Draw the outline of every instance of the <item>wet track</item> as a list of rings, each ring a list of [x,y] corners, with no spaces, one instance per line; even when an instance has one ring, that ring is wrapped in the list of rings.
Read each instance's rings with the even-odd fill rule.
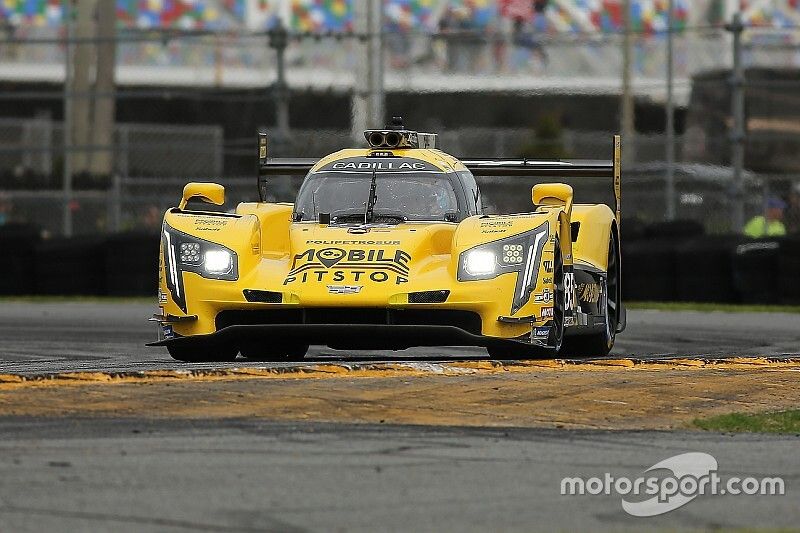
[[[187,364],[173,361],[164,348],[151,348],[143,345],[156,337],[155,325],[146,321],[153,311],[153,305],[135,303],[59,302],[55,303],[3,302],[0,306],[0,373],[38,373],[72,371],[130,371],[186,367],[255,366],[287,365],[292,363],[251,362],[241,358],[230,364]],[[631,309],[628,314],[628,328],[619,338],[611,357],[628,356],[644,358],[677,357],[777,356],[796,355],[800,350],[800,314],[669,312]],[[472,347],[419,348],[402,351],[335,351],[320,347],[311,347],[307,361],[365,361],[434,360],[486,358],[485,349]]]

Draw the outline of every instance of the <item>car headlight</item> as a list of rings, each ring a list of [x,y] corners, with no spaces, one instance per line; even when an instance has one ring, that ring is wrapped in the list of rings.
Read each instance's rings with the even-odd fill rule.
[[[238,263],[236,253],[224,246],[179,231],[164,224],[162,242],[167,286],[175,302],[186,312],[186,307],[182,272],[192,272],[206,278],[219,280],[234,281],[238,279]]]
[[[471,276],[479,277],[489,275],[495,272],[497,265],[497,258],[494,252],[490,250],[474,249],[464,253],[463,267],[465,272]]]
[[[207,250],[204,255],[203,265],[206,272],[216,274],[222,274],[230,271],[232,262],[232,257],[230,252],[226,250]]]
[[[527,232],[477,246],[463,252],[459,258],[458,281],[472,281],[493,279],[503,274],[510,273],[518,273],[511,311],[512,315],[530,300],[530,293],[536,284],[542,252],[549,233],[549,224],[545,223]]]

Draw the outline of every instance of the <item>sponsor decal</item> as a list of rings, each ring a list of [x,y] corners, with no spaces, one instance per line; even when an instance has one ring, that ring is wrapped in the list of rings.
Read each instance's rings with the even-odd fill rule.
[[[400,246],[400,240],[388,240],[384,241],[380,240],[307,240],[306,245],[327,245],[325,246],[337,245],[372,246]]]
[[[513,223],[510,221],[499,220],[501,221],[485,221],[480,223],[480,228],[489,227],[512,227]]]
[[[564,326],[567,327],[574,326],[575,324],[575,320],[573,316],[566,316],[564,319]]]
[[[328,292],[332,294],[356,294],[360,293],[364,286],[358,285],[327,285]]]
[[[538,339],[547,338],[549,335],[551,328],[550,326],[540,326],[533,328],[532,333],[533,337]]]
[[[353,173],[363,173],[370,174],[374,171],[379,171],[382,173],[388,173],[395,172],[402,173],[406,172],[417,173],[421,172],[426,173],[434,173],[443,174],[442,170],[436,166],[419,159],[409,158],[402,158],[378,159],[374,156],[362,157],[347,158],[328,163],[315,172],[335,172],[352,174]]]
[[[163,292],[161,288],[159,286],[158,293],[158,303],[166,303],[168,300],[167,294]]]
[[[565,309],[568,311],[574,309],[576,304],[575,299],[575,281],[574,272],[567,272],[564,274],[565,296]]]
[[[579,283],[577,289],[577,294],[580,301],[593,304],[598,302],[601,294],[601,286],[597,283]]]
[[[509,221],[488,221],[480,223],[480,232],[484,234],[501,233],[505,233],[513,227],[513,223]]]
[[[553,293],[549,288],[545,288],[542,293],[534,295],[534,303],[542,303],[546,304],[552,302],[553,298]]]
[[[542,281],[543,284],[548,284],[548,285],[553,283],[553,278],[551,277],[544,277]]]
[[[219,231],[230,222],[228,219],[221,217],[195,217],[194,222],[195,227],[194,229],[198,231]]]
[[[331,165],[331,170],[377,170],[386,171],[421,170],[425,170],[426,166],[424,163],[403,161],[399,162],[389,161],[350,161],[348,162],[336,162]]]
[[[552,319],[554,315],[554,308],[552,307],[545,307],[541,309],[541,317],[543,320],[546,319]]]
[[[162,325],[162,332],[165,339],[169,339],[174,338],[175,335],[173,329],[171,325]]]
[[[546,260],[542,262],[546,273],[552,273],[554,269],[554,265],[552,260]]]
[[[344,282],[348,285],[368,280],[377,283],[389,283],[397,285],[408,282],[410,254],[402,250],[370,249],[356,248],[347,250],[335,247],[326,247],[321,249],[311,248],[294,256],[291,269],[282,284],[314,282]]]

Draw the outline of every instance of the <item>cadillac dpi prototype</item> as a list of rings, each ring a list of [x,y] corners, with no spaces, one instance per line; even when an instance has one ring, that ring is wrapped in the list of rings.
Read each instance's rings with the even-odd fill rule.
[[[159,323],[159,342],[176,359],[184,361],[232,360],[239,354],[257,360],[299,360],[313,344],[338,349],[403,349],[415,346],[466,345],[486,347],[492,358],[516,358],[556,355],[606,356],[626,321],[621,296],[619,223],[620,211],[620,139],[615,136],[611,161],[460,160],[435,148],[436,136],[407,130],[397,118],[387,129],[365,131],[368,147],[342,150],[318,160],[269,159],[265,134],[259,134],[259,202],[240,203],[232,213],[187,210],[187,202],[197,199],[222,206],[224,187],[210,183],[188,183],[179,206],[166,211],[163,223],[159,272],[159,312],[152,318]],[[614,186],[615,212],[605,204],[575,204],[572,187],[563,183],[539,183],[531,189],[531,211],[517,214],[485,214],[475,176],[604,177]],[[305,176],[294,204],[265,202],[271,176]]]

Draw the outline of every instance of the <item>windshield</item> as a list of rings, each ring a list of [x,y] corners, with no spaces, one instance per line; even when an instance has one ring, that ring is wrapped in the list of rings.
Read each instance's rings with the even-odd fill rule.
[[[376,190],[372,222],[385,223],[396,223],[406,221],[440,221],[451,220],[458,212],[458,205],[453,185],[445,174],[382,173],[376,171]],[[295,206],[295,221],[316,221],[318,213],[329,213],[333,223],[356,223],[363,222],[370,191],[372,172],[329,172],[321,171],[308,176],[300,190]]]

